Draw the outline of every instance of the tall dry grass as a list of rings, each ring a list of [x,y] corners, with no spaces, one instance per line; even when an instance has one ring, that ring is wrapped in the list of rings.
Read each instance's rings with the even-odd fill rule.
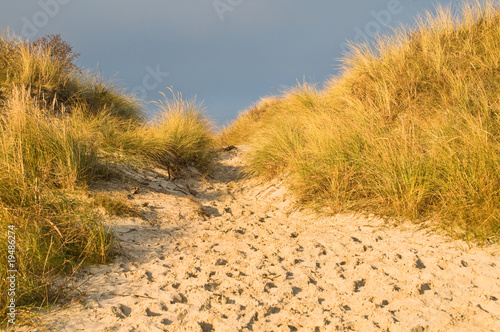
[[[181,94],[174,95],[171,99],[165,98],[164,100],[157,103],[161,117],[148,129],[150,134],[154,137],[162,137],[163,145],[169,149],[161,157],[172,168],[177,168],[189,165],[195,166],[205,171],[209,169],[214,155],[211,148],[214,144],[214,140],[212,132],[213,126],[206,116],[203,107],[194,100],[184,100]]]
[[[291,188],[305,201],[316,207],[338,211],[367,211],[381,215],[416,220],[430,220],[459,237],[481,242],[498,240],[500,233],[500,60],[500,15],[498,1],[464,3],[460,15],[452,13],[450,8],[439,7],[436,14],[417,19],[418,28],[412,30],[401,28],[391,37],[381,37],[374,46],[357,45],[344,60],[343,74],[330,80],[323,91],[317,91],[310,86],[301,85],[274,99],[274,105],[261,104],[241,116],[224,134],[224,139],[239,144],[251,143],[254,147],[250,157],[250,171],[256,175],[273,176],[286,173]],[[252,115],[256,110],[260,110],[258,120]]]
[[[113,119],[97,122],[100,133],[93,138],[98,141],[103,150],[113,154],[120,153],[119,159],[126,160],[137,163],[151,162],[157,165],[166,167],[170,172],[175,173],[181,168],[187,166],[194,166],[205,172],[209,172],[214,155],[214,144],[213,125],[206,117],[203,107],[194,100],[184,100],[181,94],[173,94],[172,98],[166,97],[157,103],[157,118],[146,125],[137,126],[132,122]]]
[[[0,221],[3,231],[0,236],[0,250],[3,261],[7,261],[7,226],[14,225],[16,235],[16,262],[17,276],[16,303],[19,307],[31,304],[47,304],[56,300],[63,295],[55,282],[55,276],[64,273],[73,274],[82,263],[102,263],[108,261],[110,256],[111,236],[102,223],[102,217],[96,212],[92,212],[89,204],[81,197],[85,183],[93,178],[99,171],[99,163],[95,147],[81,139],[79,128],[73,125],[70,120],[45,115],[46,110],[39,109],[28,90],[19,90],[15,87],[11,96],[4,106],[0,121],[0,204],[1,208]],[[1,268],[2,279],[0,289],[7,294],[6,265]],[[2,307],[6,308],[7,297],[2,297]]]
[[[19,314],[26,307],[52,304],[68,295],[63,276],[73,275],[80,267],[88,264],[108,262],[113,256],[113,237],[105,225],[105,219],[98,207],[117,215],[137,215],[135,209],[123,202],[101,195],[88,195],[87,185],[98,178],[108,176],[113,163],[132,163],[140,167],[154,165],[174,171],[186,165],[194,165],[207,170],[210,163],[212,144],[211,126],[196,103],[185,101],[179,96],[160,104],[161,111],[165,113],[162,120],[154,125],[146,124],[139,103],[116,87],[97,76],[78,68],[73,61],[77,56],[69,45],[56,36],[48,36],[31,42],[3,35],[0,39],[0,226],[0,260],[7,262],[7,231],[9,226],[14,226],[16,235],[16,263],[17,274],[16,305]],[[7,294],[6,263],[0,266],[0,293]],[[0,325],[6,322],[7,296],[0,298]]]

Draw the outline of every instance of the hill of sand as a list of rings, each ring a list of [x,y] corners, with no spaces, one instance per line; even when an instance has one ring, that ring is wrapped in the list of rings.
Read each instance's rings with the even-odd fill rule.
[[[109,191],[127,197],[142,210],[145,218],[111,218],[111,225],[120,254],[112,264],[87,268],[74,277],[73,286],[78,285],[78,301],[40,313],[31,326],[20,329],[34,331],[378,331],[500,331],[500,262],[498,245],[480,248],[407,223],[395,227],[382,219],[353,215],[319,216],[298,208],[292,196],[279,181],[265,183],[242,177],[244,148],[221,153],[214,174],[203,178],[195,169],[186,170],[172,181],[160,170],[134,171],[123,169],[127,181],[98,182],[93,190]]]

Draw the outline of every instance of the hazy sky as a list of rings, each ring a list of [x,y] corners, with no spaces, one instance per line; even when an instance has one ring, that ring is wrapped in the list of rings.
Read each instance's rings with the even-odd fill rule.
[[[31,0],[1,0],[0,5],[0,28],[9,27],[16,33],[31,39],[48,34],[59,34],[81,55],[77,63],[82,67],[99,71],[103,76],[147,101],[161,99],[159,91],[168,92],[167,87],[203,102],[209,116],[219,124],[224,124],[261,97],[277,93],[275,89],[292,86],[298,81],[322,82],[336,73],[346,40],[361,38],[371,39],[376,33],[389,31],[400,24],[411,24],[416,14],[434,10],[435,4],[450,4],[450,0],[268,0]],[[153,103],[147,108],[154,110]]]

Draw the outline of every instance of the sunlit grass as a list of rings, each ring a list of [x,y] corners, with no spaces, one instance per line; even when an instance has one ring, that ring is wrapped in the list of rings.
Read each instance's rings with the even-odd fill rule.
[[[54,303],[67,295],[61,277],[73,275],[82,265],[109,262],[113,255],[113,237],[105,225],[106,213],[111,215],[143,217],[136,209],[125,201],[103,194],[88,194],[87,187],[94,180],[108,176],[116,163],[126,163],[141,167],[149,166],[164,167],[174,172],[184,166],[193,165],[207,171],[212,155],[212,137],[210,121],[206,120],[200,107],[196,103],[182,100],[179,95],[160,103],[159,108],[164,114],[161,121],[152,125],[144,123],[143,110],[136,100],[98,76],[77,68],[72,61],[76,56],[69,45],[56,36],[50,36],[31,42],[5,36],[0,39],[0,222],[2,230],[0,237],[0,260],[7,262],[7,226],[14,225],[16,234],[16,263],[17,275],[16,308],[22,312],[23,307],[40,306]],[[0,293],[7,294],[6,263],[0,266]],[[8,298],[4,295],[0,300],[2,324],[6,322],[6,305]]]
[[[194,100],[184,100],[181,94],[177,94],[171,99],[166,98],[157,104],[159,108],[160,119],[150,127],[150,132],[153,137],[161,137],[164,145],[168,150],[162,157],[170,165],[174,168],[186,165],[191,165],[207,171],[213,157],[213,151],[212,149],[214,142],[212,131],[212,124],[207,120],[202,107]]]
[[[321,209],[328,208],[332,211],[363,211],[417,221],[428,220],[459,237],[480,242],[498,240],[500,233],[500,67],[500,15],[497,1],[462,6],[462,19],[452,14],[450,9],[438,8],[437,15],[419,19],[418,28],[412,31],[401,28],[391,37],[381,37],[373,47],[358,44],[344,60],[343,74],[330,80],[322,92],[309,85],[300,85],[272,99],[272,103],[261,103],[238,118],[222,135],[222,139],[231,144],[251,144],[253,148],[249,160],[251,173],[269,177],[285,174],[290,186],[303,201]]]

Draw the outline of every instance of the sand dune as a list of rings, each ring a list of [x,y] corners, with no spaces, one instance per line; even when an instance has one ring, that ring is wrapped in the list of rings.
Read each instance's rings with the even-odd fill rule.
[[[292,197],[278,181],[264,184],[239,176],[244,162],[241,149],[221,154],[215,174],[203,179],[193,169],[171,182],[158,170],[129,172],[128,177],[134,178],[137,184],[125,184],[117,181],[98,185],[95,190],[107,188],[127,196],[143,210],[147,220],[138,218],[113,218],[112,222],[121,255],[110,265],[93,267],[81,272],[74,282],[82,293],[79,301],[49,312],[43,312],[34,320],[35,326],[22,329],[34,331],[353,331],[500,331],[500,263],[498,245],[479,248],[407,223],[394,228],[381,219],[350,215],[319,217],[297,208]],[[133,191],[132,185],[140,186]]]

